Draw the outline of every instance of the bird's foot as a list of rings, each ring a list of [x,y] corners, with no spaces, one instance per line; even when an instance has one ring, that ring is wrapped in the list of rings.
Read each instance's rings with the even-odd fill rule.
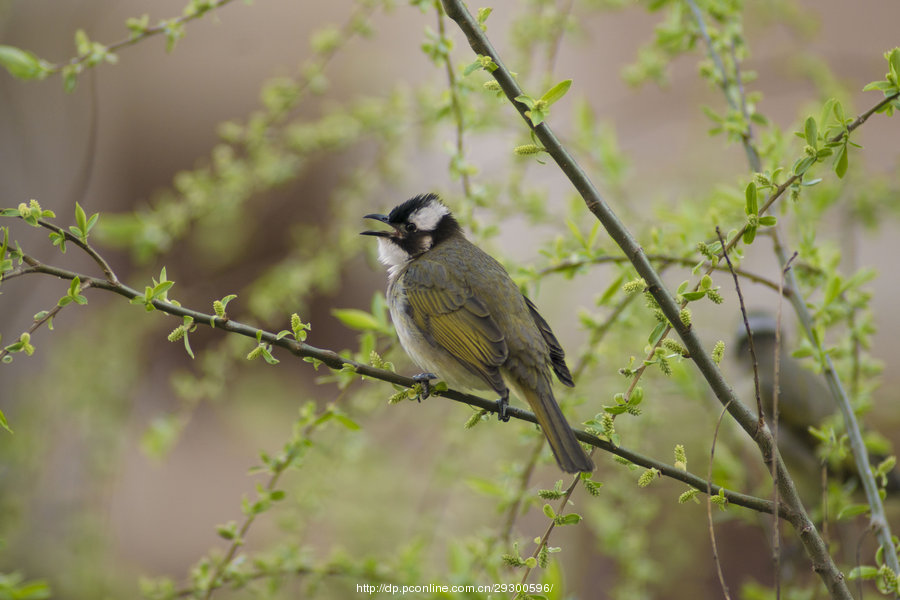
[[[498,400],[498,419],[503,422],[508,422],[510,419],[510,415],[508,414],[509,400],[508,401],[509,392],[507,389],[502,396]]]
[[[420,403],[423,399],[427,399],[431,393],[431,387],[430,380],[438,378],[435,374],[428,372],[424,372],[415,375],[411,378],[421,386],[421,390],[417,399]]]

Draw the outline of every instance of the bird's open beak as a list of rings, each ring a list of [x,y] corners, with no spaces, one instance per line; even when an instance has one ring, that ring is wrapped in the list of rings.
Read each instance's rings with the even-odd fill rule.
[[[368,230],[360,233],[362,235],[367,235],[379,237],[390,237],[395,233],[392,231],[387,231],[383,230],[377,231],[372,230]],[[364,216],[364,218],[369,219],[373,219],[384,223],[389,224],[388,216],[380,214],[369,214]]]

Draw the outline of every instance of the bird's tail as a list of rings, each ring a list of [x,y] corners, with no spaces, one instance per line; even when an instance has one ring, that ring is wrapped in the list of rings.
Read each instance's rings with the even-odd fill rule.
[[[590,472],[594,470],[594,465],[591,459],[585,452],[568,423],[555,399],[548,383],[547,385],[540,385],[538,390],[528,389],[519,390],[527,401],[537,418],[538,422],[548,441],[559,466],[563,471],[571,473],[584,472]]]

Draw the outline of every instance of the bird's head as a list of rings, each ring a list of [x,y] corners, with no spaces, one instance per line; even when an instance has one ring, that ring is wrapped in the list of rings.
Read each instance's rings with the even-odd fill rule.
[[[364,218],[378,220],[388,225],[393,229],[385,230],[370,230],[361,232],[362,235],[377,236],[379,244],[379,260],[389,267],[396,269],[455,235],[461,235],[460,226],[448,209],[440,200],[437,195],[428,193],[416,196],[395,207],[388,215],[378,214],[367,214]]]

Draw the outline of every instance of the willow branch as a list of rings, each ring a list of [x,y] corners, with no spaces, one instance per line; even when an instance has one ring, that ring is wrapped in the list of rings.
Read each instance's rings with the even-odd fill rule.
[[[456,138],[455,145],[456,154],[455,163],[459,171],[464,194],[467,199],[472,199],[472,193],[469,175],[464,163],[465,150],[464,141],[465,126],[461,102],[459,96],[459,89],[449,51],[442,54],[442,60],[444,64],[447,76],[451,107],[455,124],[455,134]],[[437,15],[438,27],[438,33],[441,38],[446,38],[446,29],[444,23],[444,14],[439,0],[434,0]]]
[[[71,242],[83,250],[90,258],[96,262],[103,272],[107,280],[112,283],[117,283],[118,279],[114,272],[106,260],[85,240],[58,226],[43,219],[37,220],[40,226],[64,236],[67,241]]]
[[[171,19],[161,21],[158,25],[146,28],[135,34],[106,46],[107,51],[114,52],[120,49],[134,45],[148,38],[167,33],[174,26],[178,26],[200,18],[212,11],[221,8],[235,0],[214,0],[201,10],[196,10]],[[92,53],[86,53],[74,57],[62,63],[48,65],[47,71],[51,73],[62,71],[65,67],[81,65],[91,59]]]
[[[728,74],[721,56],[716,51],[701,12],[694,0],[686,0],[697,22],[699,31],[707,47],[707,51],[719,73],[718,83],[731,109],[741,113],[746,124],[745,129],[740,134],[742,144],[752,169],[756,172],[761,171],[761,160],[755,146],[752,142],[753,137],[751,123],[744,96],[736,59],[733,61],[735,66],[735,84],[738,90],[739,103],[731,94]],[[732,42],[732,55],[734,56],[734,47]]]
[[[203,325],[256,340],[259,333],[260,341],[283,349],[300,358],[314,359],[334,370],[350,369],[362,376],[410,388],[420,384],[412,378],[350,359],[331,350],[320,348],[239,322],[232,319],[198,311],[166,301],[156,299],[151,301],[152,306],[160,312],[177,317],[191,317],[195,325]],[[575,430],[576,437],[581,441],[646,468],[655,468],[664,476],[677,480],[703,492],[710,490],[715,494],[722,494],[728,499],[729,503],[763,513],[775,514],[774,504],[769,500],[721,488],[694,474],[645,456],[583,430]],[[143,298],[144,294],[122,283],[115,283],[41,263],[29,256],[29,267],[20,270],[19,274],[45,274],[68,280],[78,277],[84,286],[114,293],[129,299]],[[490,412],[500,414],[500,400],[490,400],[474,395],[449,389],[443,391],[433,390],[431,395],[440,396]],[[537,419],[532,412],[509,405],[506,410],[510,417],[538,425]],[[780,506],[777,513],[780,517],[790,520],[797,518],[788,507]]]
[[[583,259],[565,260],[547,267],[540,271],[539,275],[545,275],[558,272],[562,272],[583,266],[598,264],[619,263],[630,261],[626,256],[603,255]],[[696,266],[698,262],[697,258],[682,257],[660,254],[647,254],[649,260],[660,263],[660,269],[671,264],[676,264],[691,267]],[[740,277],[765,286],[777,292],[779,288],[779,283],[766,277],[736,267],[733,272]],[[729,266],[719,264],[712,267],[713,270],[729,272]],[[786,295],[791,294],[792,290],[784,290]]]
[[[715,363],[705,350],[698,336],[680,320],[680,308],[637,241],[604,200],[596,187],[575,159],[560,142],[546,121],[534,128],[526,113],[529,107],[515,100],[523,92],[479,25],[460,0],[442,0],[447,14],[461,28],[474,52],[489,57],[498,67],[492,73],[507,97],[584,200],[587,207],[602,224],[610,236],[619,246],[648,285],[648,291],[652,294],[666,317],[672,324],[690,354],[691,358],[719,401],[738,423],[757,444],[764,459],[769,464],[774,461],[783,500],[791,516],[790,520],[817,572],[833,597],[850,600],[851,596],[843,575],[834,563],[822,538],[807,514],[796,489],[773,442],[771,434],[767,427],[759,428],[755,417],[737,397]]]
[[[566,490],[557,507],[556,514],[562,516],[576,487],[581,479],[581,474],[576,474],[573,479],[570,485]],[[543,548],[547,546],[551,534],[556,526],[556,521],[551,519],[546,530],[540,539],[531,557],[537,565],[537,559]],[[525,584],[534,567],[532,566],[527,566],[520,581],[521,584]]]
[[[790,296],[790,301],[807,338],[820,350],[818,359],[822,365],[825,379],[831,393],[842,415],[855,464],[870,510],[870,526],[874,530],[877,541],[882,546],[885,563],[896,573],[900,573],[900,565],[882,500],[870,465],[868,453],[858,421],[855,415],[849,398],[837,373],[830,355],[823,350],[813,331],[813,320],[805,301],[800,294],[796,293]],[[798,286],[793,270],[788,268],[790,261],[780,240],[777,230],[773,230],[772,237],[777,257],[784,270],[784,276],[787,287],[797,290]]]

